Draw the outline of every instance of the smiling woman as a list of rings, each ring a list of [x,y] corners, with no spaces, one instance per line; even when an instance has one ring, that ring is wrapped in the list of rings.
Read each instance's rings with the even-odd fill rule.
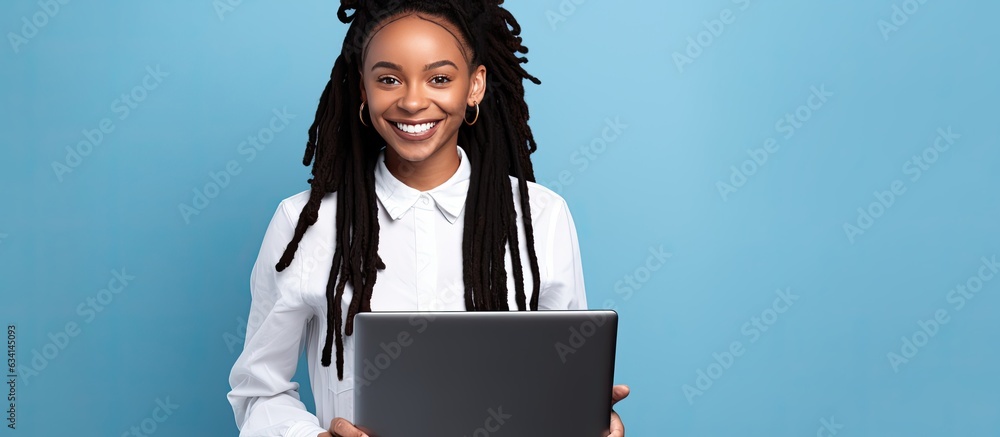
[[[448,179],[458,167],[459,161],[456,151],[459,130],[466,115],[466,107],[477,107],[485,92],[486,67],[482,65],[473,66],[466,47],[468,43],[457,38],[459,31],[446,21],[422,14],[410,14],[390,21],[370,39],[362,64],[361,99],[367,102],[372,125],[387,144],[386,165],[397,174],[405,164],[411,176],[421,175],[411,186],[420,190],[433,188]],[[427,63],[423,63],[436,57],[441,59]],[[469,124],[479,121],[474,118]]]
[[[422,0],[405,2],[391,1],[343,1],[337,17],[351,24],[311,126],[303,163],[312,166],[310,189],[282,201],[269,226],[252,273],[252,313],[267,315],[248,324],[244,350],[231,371],[229,395],[242,436],[363,436],[353,424],[353,324],[356,313],[372,311],[468,311],[585,309],[587,304],[575,225],[563,198],[535,182],[529,155],[535,150],[522,81],[541,82],[521,68],[527,48],[523,46],[517,21],[497,0]],[[306,412],[292,380],[301,346],[306,350],[317,413]],[[620,419],[612,412],[612,436],[625,436]],[[628,394],[627,388],[619,385],[611,396],[616,401]]]

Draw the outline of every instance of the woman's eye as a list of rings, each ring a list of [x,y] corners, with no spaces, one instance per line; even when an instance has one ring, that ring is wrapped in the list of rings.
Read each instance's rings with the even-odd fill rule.
[[[432,78],[432,82],[436,84],[444,84],[448,83],[452,80],[451,79],[445,76],[436,76]]]
[[[386,76],[387,77],[381,77],[377,79],[377,82],[383,84],[392,85],[394,81],[395,82],[398,83],[395,78]]]

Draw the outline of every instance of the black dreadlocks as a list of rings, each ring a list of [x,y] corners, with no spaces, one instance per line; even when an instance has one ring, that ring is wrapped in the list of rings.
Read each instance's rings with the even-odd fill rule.
[[[539,272],[530,217],[527,181],[535,182],[529,155],[538,149],[527,122],[529,116],[522,82],[525,78],[539,85],[540,81],[520,67],[528,50],[522,43],[520,26],[510,12],[500,6],[503,0],[342,0],[337,16],[344,23],[350,23],[341,52],[335,62],[330,79],[323,92],[307,141],[303,164],[312,167],[310,198],[301,212],[295,233],[275,267],[279,272],[289,266],[307,229],[317,222],[321,200],[328,193],[337,192],[335,248],[327,288],[327,328],[321,363],[329,367],[331,359],[331,339],[335,339],[338,380],[343,378],[342,298],[347,282],[354,290],[344,325],[344,335],[352,335],[354,314],[371,310],[370,301],[378,270],[386,268],[378,253],[379,232],[374,177],[377,156],[386,144],[374,129],[361,125],[356,114],[361,103],[359,70],[364,45],[374,29],[389,18],[408,13],[420,13],[441,18],[456,26],[472,54],[470,65],[485,65],[489,79],[477,124],[461,126],[457,139],[467,154],[471,165],[471,178],[466,200],[462,251],[466,309],[472,311],[508,310],[505,262],[505,248],[510,247],[518,310],[538,310]],[[526,302],[511,178],[516,177],[533,282],[530,302]]]

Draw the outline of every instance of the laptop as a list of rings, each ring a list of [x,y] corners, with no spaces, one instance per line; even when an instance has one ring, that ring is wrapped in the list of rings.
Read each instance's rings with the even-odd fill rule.
[[[609,433],[617,328],[617,313],[609,310],[580,311],[414,312],[368,312],[355,315],[355,424],[372,437],[533,437],[603,437]]]

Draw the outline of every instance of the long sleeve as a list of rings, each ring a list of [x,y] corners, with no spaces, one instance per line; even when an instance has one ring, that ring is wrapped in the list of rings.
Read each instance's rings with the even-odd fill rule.
[[[315,437],[326,430],[320,426],[318,418],[307,410],[299,397],[299,384],[291,381],[297,367],[306,326],[314,312],[301,299],[301,262],[294,262],[282,272],[276,272],[275,265],[293,233],[294,225],[286,209],[286,202],[281,202],[266,231],[260,251],[252,270],[250,283],[252,300],[244,347],[230,373],[229,380],[232,389],[227,396],[232,406],[241,437],[283,436],[288,437]]]
[[[543,252],[540,262],[546,263],[542,267],[547,273],[547,278],[541,285],[539,300],[539,309],[554,310],[578,310],[587,309],[587,301],[578,238],[575,224],[567,204],[563,199],[556,196],[557,200],[551,209],[551,213],[543,216],[541,222],[547,230],[542,241],[535,240]]]

